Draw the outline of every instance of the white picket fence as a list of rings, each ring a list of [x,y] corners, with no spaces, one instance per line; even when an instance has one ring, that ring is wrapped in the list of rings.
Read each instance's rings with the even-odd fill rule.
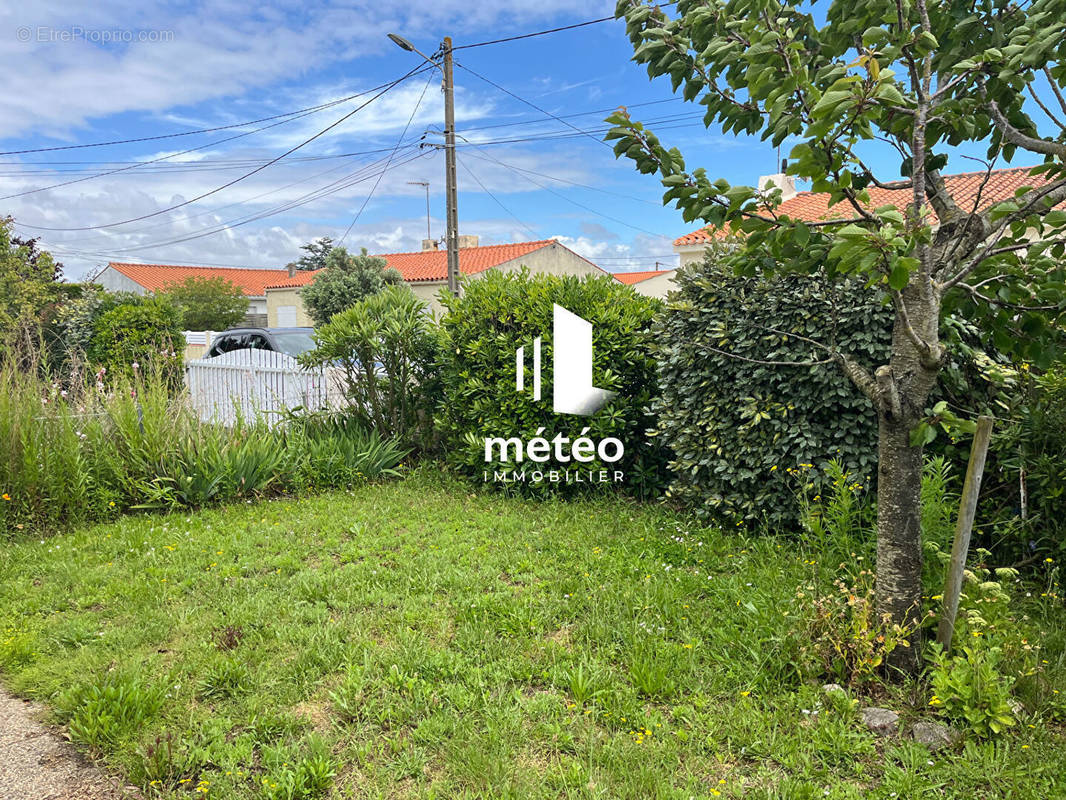
[[[328,368],[304,369],[293,357],[283,353],[252,349],[240,349],[210,358],[193,360],[186,364],[186,381],[192,405],[204,421],[232,424],[238,419],[251,420],[258,416],[273,424],[287,411],[300,407],[307,411],[338,410],[344,406],[343,392],[336,373]]]

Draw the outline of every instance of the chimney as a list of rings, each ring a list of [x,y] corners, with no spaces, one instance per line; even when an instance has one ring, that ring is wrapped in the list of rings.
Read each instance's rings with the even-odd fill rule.
[[[421,250],[424,251],[433,251],[438,249],[438,244],[437,240],[433,239],[422,239]]]
[[[458,248],[473,248],[479,246],[479,235],[458,235]]]
[[[291,263],[287,265],[288,278],[292,278],[295,277],[296,269],[295,263]]]
[[[787,200],[794,196],[798,193],[795,185],[795,181],[793,177],[782,173],[760,176],[758,180],[758,188],[760,192],[768,192],[775,188],[779,188],[781,191],[782,201]]]

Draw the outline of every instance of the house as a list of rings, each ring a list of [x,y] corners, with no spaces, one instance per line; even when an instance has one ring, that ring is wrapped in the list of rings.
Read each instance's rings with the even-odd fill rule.
[[[1019,188],[1040,186],[1048,181],[1043,175],[1030,175],[1031,166],[942,176],[948,192],[962,210],[983,210],[995,204],[1015,197],[1015,193]],[[786,215],[794,219],[813,222],[853,216],[847,201],[829,208],[829,193],[797,192],[791,178],[783,175],[760,177],[759,188],[764,190],[771,182],[782,188],[783,203],[775,210],[778,215]],[[680,255],[682,266],[702,260],[708,245],[729,235],[726,230],[707,226],[676,239],[673,244],[674,251]],[[911,200],[912,190],[903,182],[882,187],[868,187],[870,209],[890,204],[902,210]]]
[[[477,236],[460,236],[459,273],[466,279],[479,279],[491,270],[511,272],[526,268],[533,274],[578,275],[604,275],[609,273],[553,239],[528,242],[480,246]],[[433,240],[426,240],[421,251],[384,254],[376,256],[384,259],[388,267],[396,269],[417,296],[425,302],[434,314],[442,310],[436,295],[447,286],[447,252],[438,248]],[[265,287],[268,326],[313,325],[300,299],[300,289],[313,281],[317,271],[303,271],[289,277],[285,276]]]
[[[676,274],[676,269],[626,272],[615,273],[614,277],[620,282],[632,286],[634,290],[647,296],[665,298],[669,291],[675,288],[674,278]]]
[[[236,285],[249,300],[249,308],[243,324],[258,326],[266,325],[267,311],[266,285],[288,278],[289,272],[285,269],[220,268],[196,266],[186,266],[111,262],[95,279],[96,283],[111,291],[127,291],[142,295],[159,291],[170,285],[183,282],[190,277],[222,278]]]

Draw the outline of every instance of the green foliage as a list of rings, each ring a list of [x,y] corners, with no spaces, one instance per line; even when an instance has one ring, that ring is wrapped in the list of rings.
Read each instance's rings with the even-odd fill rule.
[[[301,355],[301,363],[313,366],[331,365],[342,370],[349,415],[383,436],[393,437],[412,446],[428,450],[433,444],[432,414],[439,396],[436,368],[439,359],[438,328],[426,313],[425,306],[405,285],[398,285],[366,296],[347,309],[337,314],[315,331],[316,349]]]
[[[57,701],[60,716],[68,723],[71,737],[99,753],[107,753],[124,739],[134,734],[158,713],[163,704],[164,692],[131,675],[105,673],[89,683],[76,686],[63,694]]]
[[[331,237],[324,236],[302,245],[300,249],[305,251],[305,255],[287,265],[301,271],[311,271],[323,269],[327,266],[328,257],[334,248]]]
[[[969,741],[961,749],[933,754],[908,739],[879,740],[856,721],[852,701],[898,709],[909,723],[928,708],[922,685],[861,684],[862,691],[826,694],[796,673],[796,644],[811,612],[810,596],[831,593],[840,567],[794,539],[701,527],[662,504],[619,502],[616,496],[541,502],[478,491],[428,463],[406,480],[180,513],[127,516],[50,535],[15,537],[0,544],[0,659],[7,687],[55,707],[68,689],[138,669],[168,694],[160,710],[107,749],[107,765],[151,798],[206,797],[257,800],[318,784],[312,776],[338,772],[324,795],[384,797],[492,798],[586,797],[592,780],[599,796],[623,799],[710,797],[841,800],[936,797],[942,800],[1057,798],[1066,772],[1066,734],[1051,713],[1066,679],[1066,625],[1060,601],[1025,595],[1029,585],[1012,590],[1017,630],[1048,663],[1019,695],[1029,711],[996,742]],[[201,683],[226,658],[240,659],[251,676],[242,690],[208,702],[199,698]],[[244,629],[240,645],[220,653],[220,625]],[[1,662],[10,628],[21,638],[15,662]]]
[[[997,421],[992,444],[995,468],[986,477],[982,498],[991,519],[1014,522],[1013,536],[997,536],[997,551],[1021,561],[1040,561],[1049,556],[1056,560],[1066,559],[1066,459],[1062,458],[1066,450],[1066,367],[1060,364],[1042,375],[1035,375],[1027,364],[1018,373],[1018,387],[1006,408],[997,408],[998,416],[1007,418],[1007,422]]]
[[[854,284],[832,284],[815,277],[781,275],[769,280],[734,275],[712,258],[677,272],[678,290],[655,325],[660,392],[651,405],[658,439],[672,452],[670,494],[700,514],[724,522],[768,522],[772,527],[795,524],[798,510],[790,470],[809,463],[820,469],[835,459],[864,486],[876,472],[876,415],[868,401],[840,371],[806,363],[823,360],[826,354],[809,340],[836,344],[862,363],[877,364],[888,355],[886,325],[892,312]],[[800,362],[801,366],[782,366],[751,361]]]
[[[980,643],[965,643],[961,648],[962,652],[947,656],[939,646],[934,645],[931,652],[932,666],[930,676],[933,694],[929,704],[939,712],[953,720],[964,723],[978,738],[998,735],[1017,722],[1008,703],[1012,680],[1000,672],[1001,648]]]
[[[156,294],[170,302],[180,312],[180,325],[184,330],[201,331],[219,331],[238,325],[248,312],[249,300],[238,286],[222,277],[207,278],[193,276],[180,283],[170,284]]]
[[[101,373],[94,377],[78,367],[63,385],[41,379],[41,370],[24,370],[11,360],[0,362],[0,531],[14,531],[36,526],[55,527],[79,521],[106,519],[128,510],[173,510],[198,507],[221,501],[262,497],[295,490],[303,491],[355,484],[395,476],[408,450],[349,419],[295,417],[272,429],[256,419],[229,429],[199,421],[183,393],[176,393],[159,370],[150,368],[105,386]]]
[[[23,239],[13,234],[13,224],[10,218],[0,218],[0,355],[13,347],[20,347],[28,337],[32,340],[51,315],[57,302],[66,297],[66,286],[60,283],[62,265],[56,262],[48,252],[39,250],[36,239]]]
[[[155,363],[169,382],[177,384],[181,381],[185,343],[179,310],[163,298],[150,298],[138,304],[121,304],[102,314],[94,322],[87,357],[94,366],[105,368],[109,376],[128,375]]]
[[[313,282],[301,289],[301,299],[308,313],[317,325],[324,325],[336,314],[349,308],[363,298],[376,293],[391,285],[402,284],[402,278],[396,270],[389,268],[383,258],[368,256],[365,247],[360,255],[354,256],[342,247],[331,247],[325,259],[323,270],[315,275]]]
[[[651,321],[661,306],[660,301],[640,295],[609,277],[580,279],[574,276],[530,275],[527,271],[505,274],[492,271],[482,279],[467,283],[461,298],[443,297],[446,313],[440,323],[446,337],[442,373],[445,398],[437,418],[451,464],[480,483],[486,470],[550,471],[576,467],[575,461],[563,463],[553,458],[546,463],[485,462],[486,437],[517,437],[525,441],[541,434],[549,440],[560,434],[572,440],[585,436],[596,442],[608,437],[618,438],[626,447],[623,460],[607,464],[598,457],[580,465],[580,471],[619,470],[626,472],[624,486],[643,496],[654,496],[660,490],[663,458],[659,448],[647,443],[645,432],[652,422],[647,406],[656,392]],[[523,345],[528,358],[534,338],[542,337],[543,386],[551,387],[552,335],[554,303],[593,324],[593,385],[617,394],[592,416],[556,416],[549,397],[534,403],[531,391],[515,392],[515,350]],[[497,484],[525,492],[573,494],[590,485],[546,481]]]

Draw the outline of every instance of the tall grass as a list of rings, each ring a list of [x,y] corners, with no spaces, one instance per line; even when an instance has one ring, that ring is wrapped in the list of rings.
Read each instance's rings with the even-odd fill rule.
[[[115,381],[86,369],[71,369],[61,384],[48,379],[37,365],[7,360],[0,364],[0,532],[104,519],[131,510],[168,510],[275,493],[335,487],[395,474],[407,451],[343,420],[293,418],[273,430],[257,419],[229,428],[199,421],[184,391],[175,392],[163,373],[149,368]]]

